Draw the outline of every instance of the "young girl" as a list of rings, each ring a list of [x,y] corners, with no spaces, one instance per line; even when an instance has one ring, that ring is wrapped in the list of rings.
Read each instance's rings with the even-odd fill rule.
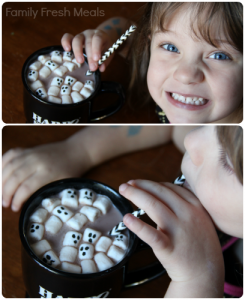
[[[182,171],[186,178],[185,186],[181,187],[168,183],[159,183],[143,180],[133,180],[120,186],[120,193],[146,212],[157,225],[157,230],[130,215],[124,217],[124,223],[142,239],[151,246],[157,257],[167,271],[172,280],[165,297],[221,297],[224,289],[224,266],[220,243],[215,229],[236,237],[242,238],[243,218],[243,143],[242,128],[238,126],[207,126],[197,129],[186,135],[192,128],[188,126],[147,126],[117,127],[93,126],[83,129],[65,141],[24,150],[18,149],[8,151],[3,157],[3,206],[8,207],[12,202],[12,209],[16,211],[20,209],[23,202],[40,187],[48,183],[62,178],[79,176],[86,171],[107,160],[126,153],[159,145],[173,140],[179,149],[184,150],[183,138],[186,150],[182,164]]]
[[[162,3],[155,2],[146,4],[143,15],[136,31],[122,48],[118,50],[125,58],[128,54],[131,43],[132,73],[130,88],[139,90],[139,98],[141,103],[146,99],[153,98],[157,105],[157,111],[162,122],[181,123],[238,123],[242,121],[243,43],[243,8],[241,3],[229,2],[194,2],[180,3],[168,2]],[[129,28],[130,22],[121,18],[115,18],[103,23],[95,30],[87,30],[74,37],[69,34],[65,34],[62,39],[62,44],[65,50],[70,51],[72,47],[78,62],[83,62],[83,46],[87,54],[90,69],[94,71],[98,68],[98,61],[101,56],[118,37],[118,32],[123,33]],[[103,72],[110,61],[111,57],[99,69]]]

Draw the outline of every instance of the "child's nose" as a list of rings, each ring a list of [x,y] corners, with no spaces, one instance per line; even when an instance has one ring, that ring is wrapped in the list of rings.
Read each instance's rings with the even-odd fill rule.
[[[174,78],[181,83],[188,85],[191,84],[201,83],[204,79],[204,74],[197,62],[191,61],[193,62],[187,61],[182,60],[180,61],[179,61],[176,69],[174,73]]]

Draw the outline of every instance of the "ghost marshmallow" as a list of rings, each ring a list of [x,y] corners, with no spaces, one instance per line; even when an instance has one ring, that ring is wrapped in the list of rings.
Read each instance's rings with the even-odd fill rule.
[[[69,246],[78,247],[79,241],[81,240],[82,234],[74,231],[70,231],[68,232],[67,232],[63,241],[63,245],[65,246]]]

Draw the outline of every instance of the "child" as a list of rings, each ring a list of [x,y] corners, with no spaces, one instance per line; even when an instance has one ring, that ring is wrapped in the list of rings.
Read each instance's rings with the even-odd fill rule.
[[[157,111],[162,122],[166,122],[165,115],[171,123],[238,123],[242,122],[243,44],[243,25],[242,4],[233,2],[191,2],[183,3],[167,2],[161,3],[155,2],[146,4],[144,13],[136,31],[119,52],[125,57],[129,51],[130,45],[133,41],[131,57],[132,73],[130,87],[139,90],[139,98],[141,102],[152,97],[157,105]],[[87,30],[79,34],[74,38],[69,34],[65,34],[62,39],[62,45],[66,51],[73,50],[78,61],[83,63],[83,46],[87,54],[90,69],[94,71],[98,68],[97,62],[112,43],[118,38],[117,31],[125,32],[131,24],[122,18],[116,18],[103,23],[95,30]],[[104,71],[111,60],[111,56],[106,63],[99,67],[100,71]]]
[[[159,183],[143,180],[134,180],[120,186],[120,193],[145,211],[158,226],[157,230],[130,215],[124,217],[124,223],[142,239],[151,246],[157,257],[166,269],[172,281],[165,297],[221,297],[224,285],[224,267],[221,249],[215,228],[233,236],[242,238],[243,160],[243,147],[242,128],[235,126],[220,127],[208,126],[197,129],[186,135],[192,127],[171,126],[119,127],[91,126],[82,130],[66,140],[61,142],[25,150],[18,149],[8,151],[3,158],[3,206],[7,207],[12,203],[12,210],[18,210],[24,201],[34,192],[46,183],[66,177],[77,177],[89,169],[109,159],[129,152],[156,146],[173,140],[178,148],[183,150],[183,138],[187,150],[182,163],[182,171],[186,178],[185,187],[179,187],[169,183]]]

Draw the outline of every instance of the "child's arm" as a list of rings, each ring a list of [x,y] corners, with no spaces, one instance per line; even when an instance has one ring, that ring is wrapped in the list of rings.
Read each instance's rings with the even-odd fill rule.
[[[78,62],[82,63],[84,62],[83,51],[84,47],[87,55],[88,59],[89,66],[91,71],[97,70],[98,66],[98,62],[101,57],[112,45],[112,44],[134,23],[130,21],[121,17],[116,17],[108,20],[99,25],[96,29],[89,29],[82,32],[74,36],[68,33],[64,34],[61,40],[61,43],[65,51],[71,51],[72,48]],[[126,57],[131,43],[133,34],[118,48],[117,53],[125,57]],[[99,68],[100,71],[103,72],[111,61],[114,55],[113,53]]]
[[[3,206],[7,207],[12,203],[12,209],[18,211],[25,200],[40,187],[50,182],[64,178],[73,177],[78,177],[93,167],[107,160],[125,153],[156,146],[171,141],[172,127],[152,126],[121,126],[90,126],[80,131],[64,141],[56,143],[39,146],[31,149],[19,149],[11,150],[4,154],[2,166],[3,168],[2,178],[3,182],[2,188],[3,192]]]
[[[122,185],[119,190],[122,195],[130,200],[137,206],[144,210],[148,215],[157,225],[156,229],[129,214],[124,217],[123,221],[126,226],[152,247],[153,251],[168,273],[172,280],[164,297],[179,298],[214,298],[223,296],[224,280],[224,268],[222,252],[215,228],[210,217],[197,198],[189,191],[184,188],[168,183],[159,183],[143,180],[135,180]]]

